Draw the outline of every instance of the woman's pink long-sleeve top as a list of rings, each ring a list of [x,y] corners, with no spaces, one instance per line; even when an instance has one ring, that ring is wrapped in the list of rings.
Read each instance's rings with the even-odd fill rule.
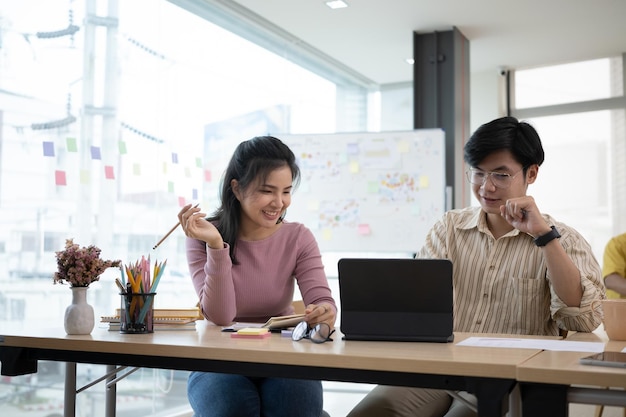
[[[305,305],[313,304],[328,303],[337,309],[328,284],[317,243],[311,231],[301,224],[284,222],[280,228],[268,238],[257,241],[237,241],[236,257],[240,264],[234,266],[230,259],[228,243],[223,249],[209,249],[204,241],[188,238],[186,242],[188,262],[192,279],[204,316],[216,325],[230,325],[233,321],[250,322],[265,322],[269,317],[293,314],[294,282],[297,282]]]

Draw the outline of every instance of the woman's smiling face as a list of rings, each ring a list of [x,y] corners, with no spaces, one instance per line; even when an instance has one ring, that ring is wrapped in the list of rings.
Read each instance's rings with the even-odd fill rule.
[[[260,234],[265,235],[268,231],[273,232],[277,225],[278,220],[291,203],[291,195],[293,179],[291,170],[287,165],[269,172],[265,179],[258,178],[245,190],[239,189],[237,181],[233,180],[231,184],[235,195],[241,204],[242,214],[241,222],[242,234],[248,238],[252,238],[251,234],[257,234],[253,231],[260,229],[267,229]]]

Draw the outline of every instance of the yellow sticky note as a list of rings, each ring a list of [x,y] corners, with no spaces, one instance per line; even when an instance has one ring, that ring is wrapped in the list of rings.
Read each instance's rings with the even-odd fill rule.
[[[323,238],[323,240],[328,241],[332,240],[332,230],[328,229],[324,229],[322,232]]]
[[[262,334],[268,333],[269,329],[265,328],[246,327],[246,328],[239,329],[237,332],[238,334],[251,335],[264,335]]]
[[[419,177],[419,188],[423,189],[424,188],[428,188],[429,184],[429,177],[425,175],[423,175]]]
[[[408,153],[410,149],[409,142],[405,140],[403,140],[399,142],[397,147],[399,152],[402,153]]]
[[[350,172],[351,173],[358,173],[359,171],[359,166],[358,162],[352,161],[349,166]]]

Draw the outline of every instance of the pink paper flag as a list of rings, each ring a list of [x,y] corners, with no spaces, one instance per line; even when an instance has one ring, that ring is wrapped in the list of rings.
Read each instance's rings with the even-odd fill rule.
[[[58,186],[66,186],[67,184],[66,179],[66,175],[65,171],[56,170],[55,173],[55,184]]]
[[[115,179],[113,166],[108,165],[104,167],[105,173],[105,178],[108,179]]]

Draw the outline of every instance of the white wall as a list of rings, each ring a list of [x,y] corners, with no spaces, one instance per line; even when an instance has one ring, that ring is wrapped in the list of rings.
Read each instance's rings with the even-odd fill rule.
[[[398,84],[382,86],[380,93],[380,131],[405,131],[413,129],[413,83]]]
[[[470,74],[470,131],[472,132],[484,123],[505,115],[502,100],[505,87],[504,80],[497,68],[492,71],[487,71]]]
[[[504,94],[505,85],[504,79],[500,74],[498,69],[470,74],[470,128],[472,132],[482,124],[504,115],[504,105],[501,98]],[[381,87],[380,98],[380,121],[380,131],[411,130],[413,126],[413,90],[412,83],[401,83],[403,84],[388,85]]]

